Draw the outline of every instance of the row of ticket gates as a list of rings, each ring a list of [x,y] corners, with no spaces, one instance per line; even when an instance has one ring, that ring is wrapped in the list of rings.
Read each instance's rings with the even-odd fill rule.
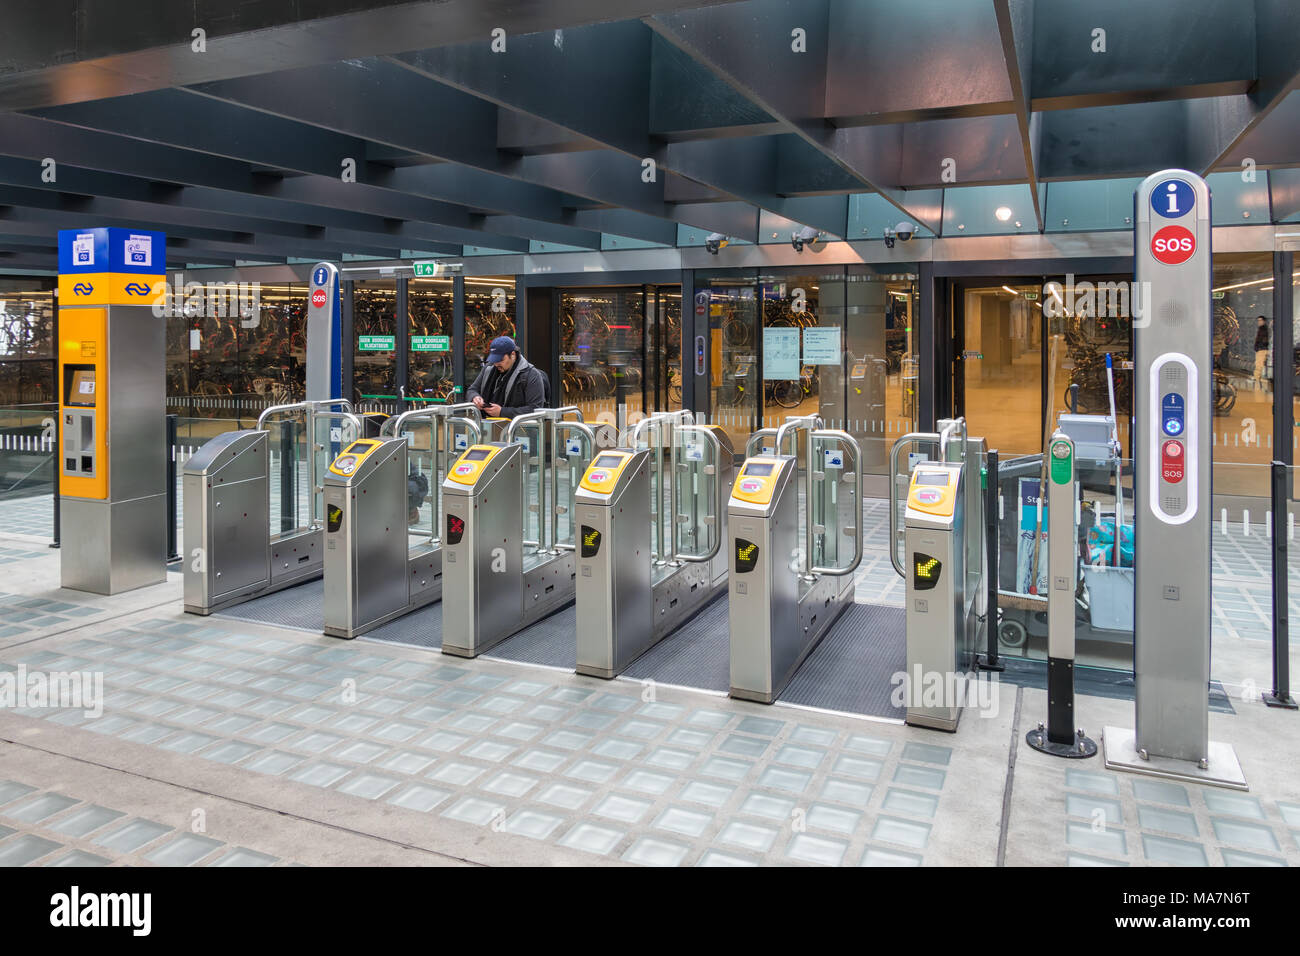
[[[266,410],[255,427],[211,438],[186,464],[183,479],[186,611],[204,615],[322,577],[324,634],[351,639],[441,600],[441,652],[474,658],[574,601],[577,673],[611,679],[727,593],[731,696],[769,704],[778,698],[799,667],[854,601],[854,573],[863,558],[862,471],[859,443],[846,432],[824,428],[818,416],[796,417],[750,436],[740,462],[725,430],[693,422],[690,411],[651,415],[630,428],[623,447],[603,448],[577,408],[544,409],[510,420],[484,419],[472,404],[429,407],[385,419],[354,414],[347,402],[305,402]],[[942,421],[939,433],[908,436],[894,447],[890,510],[890,558],[907,582],[907,672],[948,674],[969,671],[984,619],[983,441],[966,436],[964,421]],[[955,731],[959,702],[910,706],[908,723]],[[412,484],[429,492],[411,501]]]

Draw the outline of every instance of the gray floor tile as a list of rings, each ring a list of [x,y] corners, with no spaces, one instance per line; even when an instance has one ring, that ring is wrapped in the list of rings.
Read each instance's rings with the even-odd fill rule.
[[[372,800],[381,797],[400,783],[397,779],[367,772],[359,772],[337,786],[338,791]]]
[[[770,745],[771,740],[732,733],[727,736],[719,746],[719,750],[733,754],[756,758],[762,755]]]
[[[1258,820],[1265,820],[1265,815],[1258,798],[1242,794],[1228,793],[1206,789],[1202,791],[1203,799],[1211,813],[1233,815]]]
[[[528,750],[512,761],[513,765],[545,773],[552,773],[570,759],[571,755],[541,750]]]
[[[758,816],[784,823],[791,819],[791,815],[797,805],[795,800],[760,792],[750,792],[740,806],[740,812]]]
[[[396,750],[389,755],[375,762],[377,768],[410,775],[419,775],[436,761],[432,755],[412,751]]]
[[[838,866],[848,848],[848,842],[805,833],[795,834],[786,847],[786,856],[794,860],[828,866]]]
[[[551,783],[536,795],[536,799],[544,803],[570,810],[576,810],[589,800],[594,791],[569,784],[561,783]]]
[[[850,735],[844,749],[878,757],[886,756],[893,747],[890,741],[864,735]]]
[[[538,779],[527,775],[508,771],[499,773],[482,784],[483,789],[487,791],[517,798],[524,796],[538,784]]]
[[[430,811],[452,795],[450,791],[433,788],[418,784],[412,784],[395,792],[389,796],[387,802],[402,807],[423,812]]]
[[[694,755],[689,752],[663,747],[654,749],[646,758],[644,762],[656,766],[680,771],[686,769],[694,759]]]
[[[613,793],[603,798],[592,807],[591,812],[599,816],[611,819],[624,824],[634,824],[640,821],[652,805],[651,801],[631,797]]]
[[[519,809],[507,819],[504,826],[506,832],[544,841],[564,823],[564,818],[528,808]]]
[[[656,828],[693,837],[699,837],[711,824],[714,818],[712,814],[680,807],[670,806],[661,812],[652,825]]]
[[[427,778],[459,786],[465,786],[472,782],[484,773],[484,769],[473,765],[455,761],[447,761],[426,774]]]
[[[946,777],[946,771],[928,767],[901,764],[896,767],[893,777],[893,782],[912,786],[916,786],[939,790],[943,788]]]
[[[1072,867],[1125,867],[1129,865],[1127,861],[1109,860],[1078,853],[1070,852],[1067,856],[1067,866]]]
[[[95,805],[89,805],[78,808],[57,821],[45,825],[47,829],[73,837],[82,837],[124,816],[123,812]]]
[[[294,754],[272,750],[253,757],[241,766],[247,769],[272,775],[280,775],[302,762],[304,758]]]
[[[606,855],[624,838],[624,832],[613,828],[586,823],[580,823],[575,826],[558,841],[560,845],[599,855]]]
[[[1287,867],[1287,863],[1284,859],[1259,855],[1238,850],[1223,848],[1221,852],[1225,866],[1248,867]]]
[[[905,813],[920,817],[933,818],[937,810],[939,799],[937,795],[891,787],[887,792],[881,808],[889,812]]]
[[[94,843],[122,853],[132,853],[152,841],[168,833],[173,832],[173,828],[141,818],[137,818],[114,828],[93,839]]]
[[[898,818],[880,816],[876,820],[870,837],[875,841],[898,844],[914,849],[924,849],[928,841],[931,828],[929,824]]]
[[[741,847],[753,852],[766,853],[771,847],[779,832],[776,828],[740,821],[733,820],[724,827],[717,837],[718,842]]]
[[[707,867],[757,867],[759,862],[743,857],[710,849],[705,852],[698,862],[696,866]]]
[[[23,834],[0,843],[0,867],[19,867],[24,866],[62,847],[62,844],[31,834]]]
[[[296,769],[287,775],[288,779],[320,787],[328,787],[350,773],[352,768],[326,762],[313,762]]]
[[[384,746],[370,741],[361,740],[349,743],[334,751],[334,756],[358,763],[367,763],[386,753],[388,749]]]
[[[146,853],[144,858],[161,866],[191,866],[225,844],[220,841],[193,833],[186,833]]]
[[[881,760],[864,758],[846,754],[839,757],[833,766],[836,773],[857,778],[863,780],[874,782],[878,777],[883,765]]]
[[[1067,788],[1113,796],[1118,794],[1118,785],[1114,775],[1092,771],[1073,769],[1066,769],[1065,774]],[[1135,787],[1140,783],[1146,783],[1146,781],[1134,781]]]
[[[779,750],[773,759],[777,762],[807,770],[815,770],[826,757],[826,751],[818,748],[794,745],[787,745]]]
[[[871,784],[867,784],[830,778],[824,784],[821,795],[825,799],[858,806],[865,806],[869,801],[874,788]]]
[[[1144,830],[1156,830],[1188,837],[1200,836],[1195,817],[1191,813],[1144,805],[1139,805],[1138,810],[1139,826]]]
[[[1278,845],[1271,828],[1264,825],[1250,823],[1218,817],[1212,817],[1211,822],[1217,838],[1220,842],[1250,849],[1269,851],[1279,851]]]
[[[863,816],[860,812],[826,804],[815,803],[808,809],[806,820],[808,826],[819,829],[832,831],[844,834],[853,834]]]
[[[891,849],[870,846],[865,849],[860,865],[864,867],[918,867],[922,865],[923,860],[920,855]]]
[[[646,866],[679,866],[689,852],[689,848],[680,844],[654,837],[644,836],[637,839],[621,856],[624,861]]]
[[[733,787],[693,780],[686,784],[680,795],[682,799],[716,808],[721,807],[730,797],[734,791]]]
[[[1208,862],[1203,847],[1195,843],[1147,834],[1142,834],[1142,841],[1146,858],[1152,862],[1165,863],[1177,866],[1207,866]]]
[[[74,849],[65,854],[54,858],[43,865],[51,867],[67,867],[71,868],[92,867],[103,867],[111,864],[112,860],[84,851]]]
[[[812,779],[812,775],[807,772],[773,766],[769,766],[760,775],[758,779],[759,785],[795,793],[802,794]]]
[[[1067,823],[1067,844],[1078,849],[1091,852],[1101,852],[1123,857],[1126,853],[1127,843],[1124,832],[1116,829],[1095,829],[1089,824]]]
[[[80,803],[77,799],[57,793],[42,793],[11,804],[2,812],[5,817],[27,823],[37,823]]]

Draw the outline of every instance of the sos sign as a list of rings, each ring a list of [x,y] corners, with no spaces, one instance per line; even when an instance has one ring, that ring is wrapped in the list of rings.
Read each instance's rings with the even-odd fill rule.
[[[317,289],[312,293],[311,300],[314,307],[324,307],[327,300],[327,295],[324,289]]]
[[[1186,262],[1196,251],[1196,236],[1187,228],[1177,225],[1169,225],[1161,228],[1152,235],[1150,246],[1153,257],[1158,261],[1167,265],[1176,265]]]

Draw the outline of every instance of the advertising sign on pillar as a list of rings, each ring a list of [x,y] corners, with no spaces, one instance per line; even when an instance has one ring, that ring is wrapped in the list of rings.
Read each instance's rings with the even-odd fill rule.
[[[1134,609],[1135,730],[1107,727],[1104,734],[1107,767],[1244,789],[1247,785],[1232,747],[1209,741],[1208,690],[1210,675],[1211,577],[1211,447],[1213,392],[1211,281],[1211,196],[1202,177],[1183,169],[1169,169],[1148,176],[1138,188],[1135,201],[1135,283],[1131,295],[1134,343],[1134,468],[1135,552]]]
[[[310,278],[307,314],[306,387],[306,400],[322,400],[345,397],[342,378],[342,357],[341,306],[338,268],[333,263],[322,262],[313,267]]]

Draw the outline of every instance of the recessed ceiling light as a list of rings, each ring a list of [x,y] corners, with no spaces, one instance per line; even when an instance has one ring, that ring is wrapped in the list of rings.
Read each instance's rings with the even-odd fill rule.
[[[1000,206],[995,211],[995,215],[998,220],[1004,222],[1009,220],[1012,214],[1012,210],[1008,207],[1004,206]]]

